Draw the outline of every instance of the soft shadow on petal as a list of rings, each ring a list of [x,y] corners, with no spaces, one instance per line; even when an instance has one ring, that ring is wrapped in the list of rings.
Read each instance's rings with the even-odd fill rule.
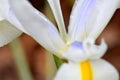
[[[93,69],[93,71],[94,79],[92,80],[119,80],[119,76],[118,71],[113,67],[114,66],[110,64],[110,63],[103,59],[98,59],[100,60],[96,60],[90,61],[91,65]]]
[[[26,33],[27,33],[25,30],[16,18],[8,2],[8,0],[0,0],[0,15],[12,24],[15,26],[13,27],[15,27]]]
[[[43,46],[48,50],[53,52],[57,52],[57,54],[61,47],[62,48],[64,45],[64,43],[59,34],[57,30],[51,22],[41,13],[33,7],[31,5],[27,0],[9,0],[10,4],[12,7],[13,11],[17,17],[17,18],[21,23],[24,27],[25,29],[30,35],[31,36],[39,43]]]
[[[4,19],[1,15],[0,17],[0,21],[4,20]]]
[[[58,25],[58,27],[60,31],[60,33],[63,39],[65,40],[67,39],[65,39],[67,34],[66,35],[66,31],[63,17],[60,4],[60,0],[48,0],[50,6],[52,10],[55,17],[56,21]]]
[[[22,32],[20,31],[11,24],[5,20],[1,21],[0,22],[0,47],[5,45],[12,41],[12,40],[16,38],[22,34]]]
[[[86,21],[88,18],[88,17],[92,11],[95,5],[95,0],[76,0],[76,1],[72,10],[71,17],[70,15],[70,20],[68,30],[69,35],[72,40],[72,41],[77,40],[78,40],[82,41],[84,37],[85,35],[86,37],[85,32],[86,34],[85,28],[86,30],[86,24],[85,26]]]
[[[116,1],[108,0],[96,0],[96,6],[92,13],[91,13],[89,18],[86,24],[87,29],[86,30],[86,31],[88,35],[88,37],[91,37],[95,39],[99,36],[108,23],[111,18],[116,10],[119,6],[120,4],[120,0],[114,0]]]

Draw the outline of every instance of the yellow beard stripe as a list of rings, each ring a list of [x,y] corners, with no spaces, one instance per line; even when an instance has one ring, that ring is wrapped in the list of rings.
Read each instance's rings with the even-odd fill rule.
[[[92,69],[90,64],[89,61],[85,61],[81,63],[80,64],[80,69],[81,67],[80,71],[81,69],[82,80],[93,80],[93,78]]]

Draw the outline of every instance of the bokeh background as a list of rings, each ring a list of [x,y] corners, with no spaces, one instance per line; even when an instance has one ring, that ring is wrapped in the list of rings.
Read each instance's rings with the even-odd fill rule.
[[[56,69],[54,66],[54,64],[52,64],[48,61],[52,60],[47,57],[53,57],[49,54],[46,54],[46,52],[44,48],[33,39],[29,36],[23,33],[19,38],[24,52],[24,54],[28,63],[30,70],[33,76],[34,80],[53,80],[49,78],[51,77],[50,76],[55,73]],[[120,9],[118,9],[107,26],[103,32],[97,40],[96,42],[98,45],[100,41],[103,37],[105,39],[108,44],[108,50],[103,58],[105,59],[115,66],[119,72],[120,74]],[[13,57],[12,51],[10,45],[11,44],[9,44],[0,48],[0,80],[20,80],[18,75],[18,71]],[[47,4],[46,0],[29,0],[35,8],[39,10],[45,14],[50,20],[56,24],[54,20],[53,15],[50,10],[49,7],[48,2]],[[61,0],[61,5],[64,17],[65,24],[66,26],[68,25],[69,17],[74,0]],[[19,64],[21,64],[20,62]],[[48,68],[49,66],[49,70]]]

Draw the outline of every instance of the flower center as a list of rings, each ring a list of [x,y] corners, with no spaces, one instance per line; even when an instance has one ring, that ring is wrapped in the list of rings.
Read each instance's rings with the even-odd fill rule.
[[[68,44],[64,47],[63,48],[61,51],[61,53],[64,53],[62,54],[67,60],[77,62],[81,62],[82,60],[82,62],[87,60],[90,59],[98,59],[102,57],[107,49],[106,42],[105,44],[104,40],[102,40],[100,45],[96,45],[94,39],[88,39],[82,42],[76,41],[74,41],[74,42],[70,44],[71,43],[66,43]]]

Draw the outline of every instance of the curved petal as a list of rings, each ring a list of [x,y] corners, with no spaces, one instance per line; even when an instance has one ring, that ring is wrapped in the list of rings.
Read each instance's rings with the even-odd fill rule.
[[[25,30],[16,18],[13,12],[12,11],[12,10],[8,2],[10,0],[0,0],[0,15],[7,20],[12,24],[15,26],[13,27],[15,27],[26,33],[27,33]],[[8,24],[9,24],[9,23],[8,22]]]
[[[60,34],[65,41],[66,39],[64,38],[68,38],[65,36],[67,36],[65,28],[65,26],[62,13],[60,4],[60,0],[46,0],[48,1],[51,8],[55,17],[56,21],[58,25],[59,31],[60,29]]]
[[[98,60],[93,61],[95,60],[89,62],[91,62],[91,67],[92,65],[94,78],[93,80],[119,80],[119,74],[117,70],[116,71],[115,67],[112,66],[114,65],[112,65],[106,61],[102,59],[100,59]]]
[[[55,52],[59,53],[58,52],[64,45],[63,41],[60,36],[57,30],[54,26],[54,25],[50,23],[48,19],[46,18],[45,17],[43,14],[38,11],[33,7],[31,5],[27,0],[9,0],[10,3],[14,12],[17,17],[17,18],[21,23],[24,27],[25,29],[30,35],[31,36],[39,43],[46,48],[46,49],[55,53]]]
[[[84,35],[85,33],[85,28],[86,28],[85,24],[88,17],[93,9],[95,4],[95,0],[76,0],[76,1],[72,10],[72,12],[70,18],[70,23],[68,28],[68,32],[70,37],[72,41],[77,40],[83,40],[83,36],[86,36]]]
[[[12,40],[16,38],[22,34],[22,32],[15,28],[15,27],[5,20],[1,21],[0,22],[0,47],[1,47],[7,44],[12,41]]]
[[[119,6],[120,4],[120,0],[113,0],[115,1],[109,0],[96,0],[96,3],[95,8],[92,13],[91,13],[89,18],[86,24],[87,29],[86,30],[88,37],[91,37],[95,39],[97,38],[106,26],[116,10]]]
[[[92,74],[91,74],[93,79],[91,80],[119,80],[119,76],[117,71],[111,64],[106,61],[102,59],[98,59],[100,60],[90,61],[88,61],[90,65],[92,70]],[[83,66],[82,63],[69,63],[67,64],[63,64],[59,70],[58,70],[57,74],[54,79],[55,80],[83,80],[83,79],[83,75],[85,77],[87,76],[84,72],[84,75],[82,71],[83,68],[80,68]],[[84,80],[88,80],[89,79],[84,79]],[[85,69],[84,71],[86,71]]]
[[[95,42],[95,40],[93,39],[87,39],[82,42],[75,41],[70,45],[66,48],[66,52],[65,50],[62,55],[68,60],[72,62],[81,62],[89,59],[92,60],[100,59],[105,53],[107,49],[107,46],[104,40],[102,40],[100,45],[96,45]]]
[[[95,40],[93,39],[87,39],[89,40],[85,40],[83,44],[84,48],[84,50],[86,53],[88,57],[88,59],[93,60],[100,59],[102,56],[103,58],[103,56],[107,50],[107,46],[103,38],[100,45],[96,45],[95,42]]]

